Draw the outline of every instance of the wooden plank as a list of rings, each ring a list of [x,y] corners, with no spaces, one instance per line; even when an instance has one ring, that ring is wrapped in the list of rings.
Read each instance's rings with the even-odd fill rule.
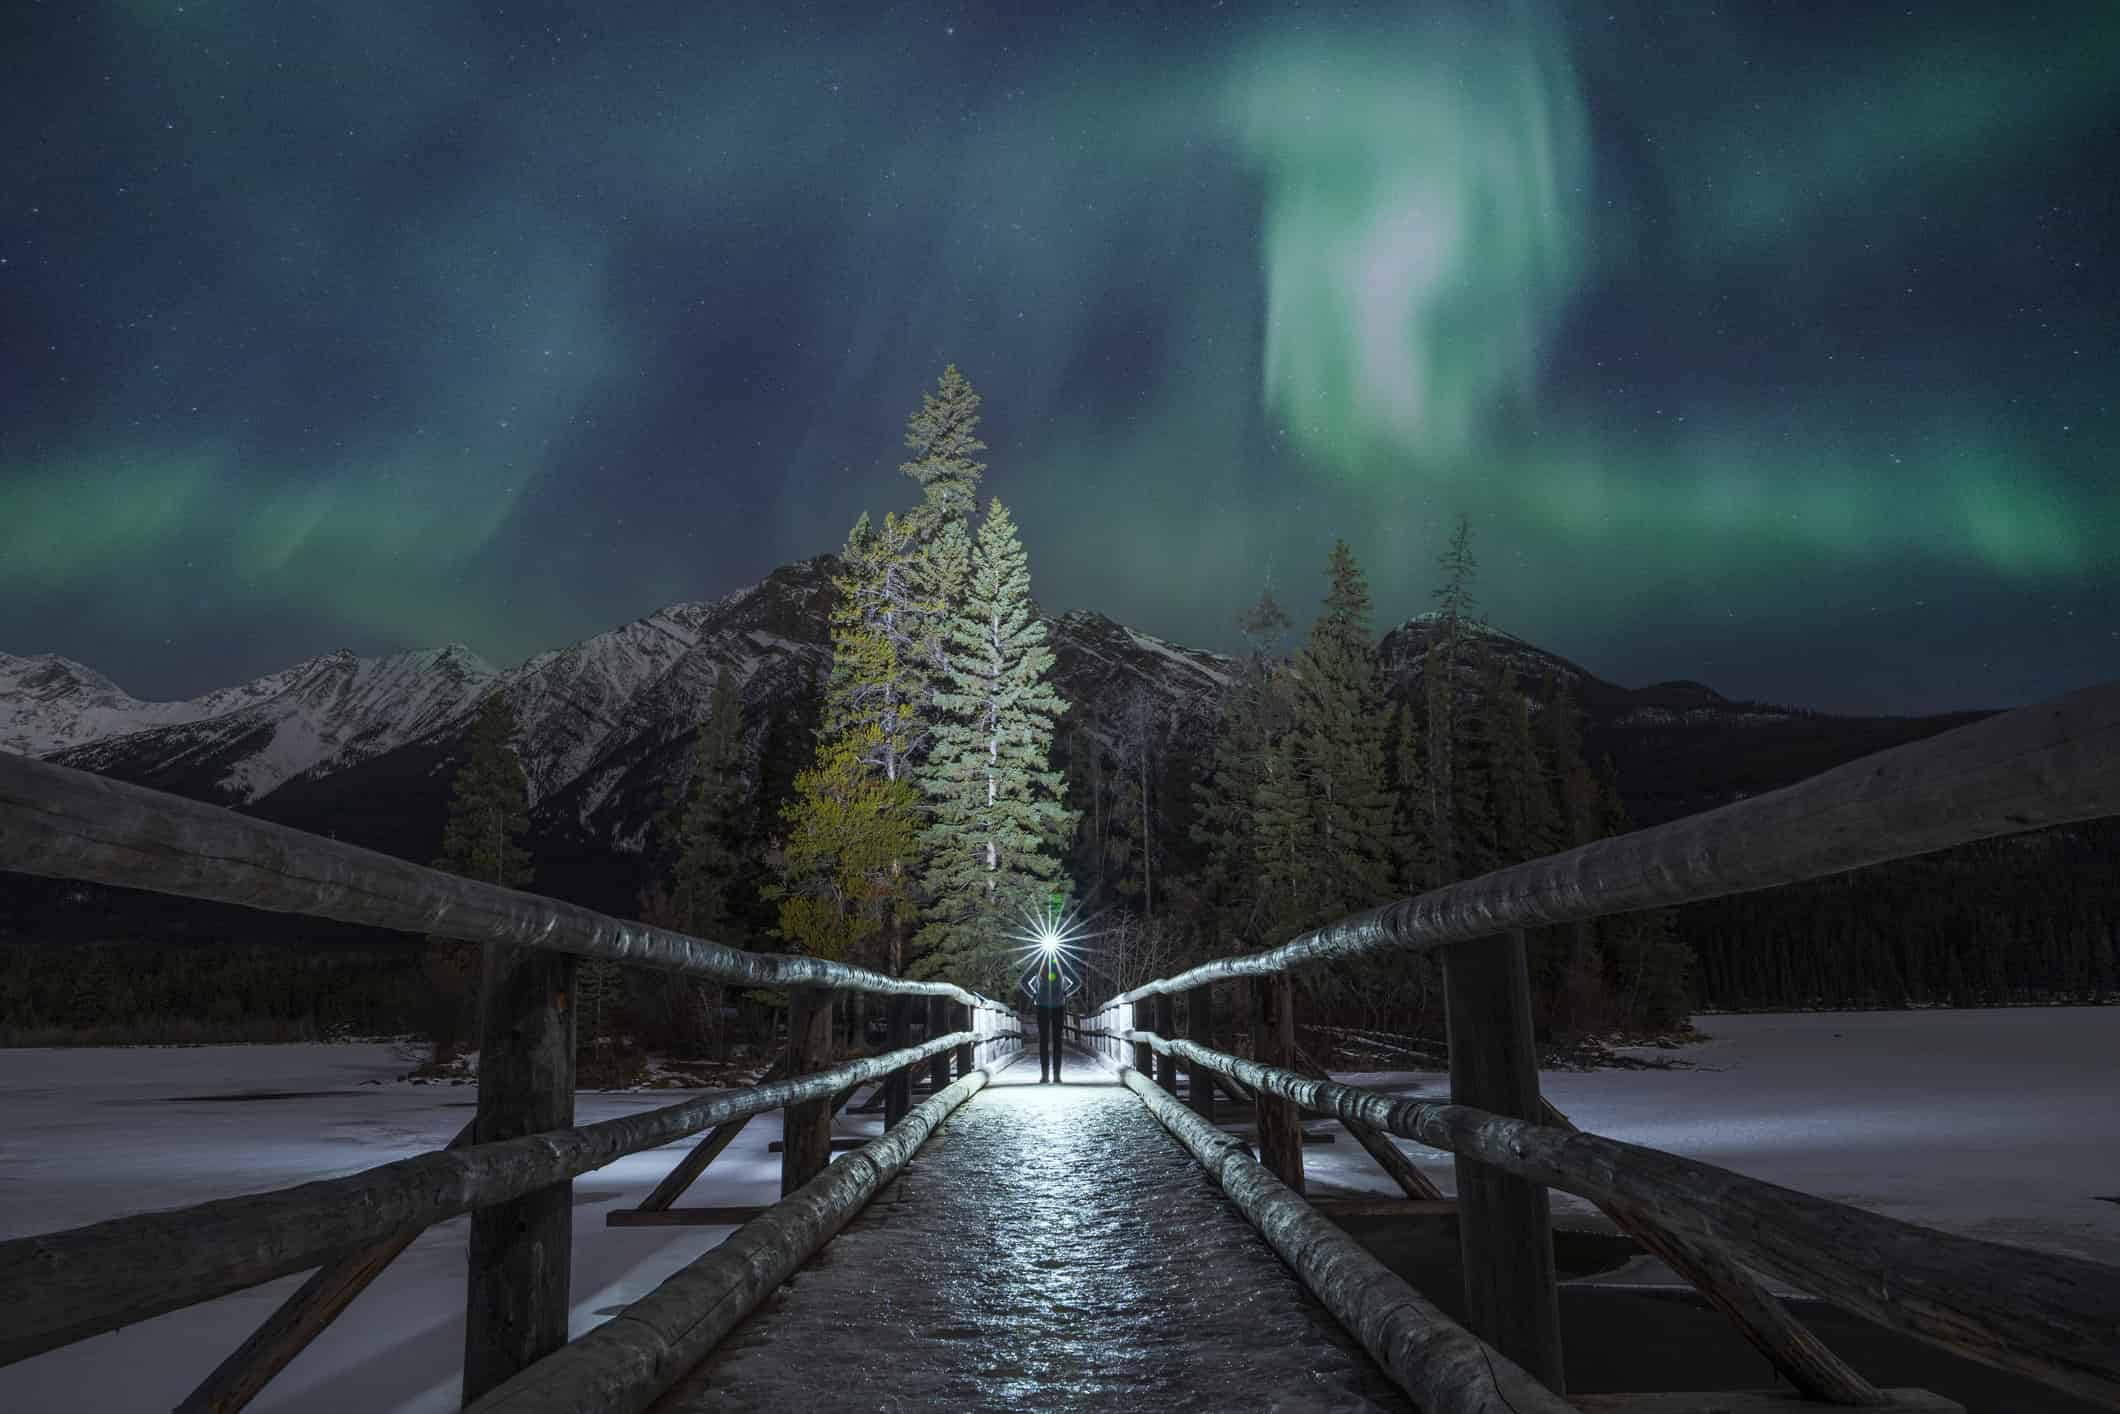
[[[667,1208],[656,1210],[634,1209],[611,1209],[606,1212],[606,1227],[706,1226],[741,1225],[768,1211],[768,1205],[739,1205],[735,1206],[692,1206]]]
[[[852,1151],[871,1141],[869,1137],[854,1135],[834,1135],[829,1137],[829,1149],[834,1153]],[[785,1142],[780,1139],[768,1142],[767,1149],[769,1153],[786,1153]]]
[[[883,995],[941,996],[998,1012],[998,1004],[951,984],[900,979],[815,957],[752,952],[621,919],[563,902],[454,875],[208,804],[12,753],[0,753],[0,870],[92,881],[477,943],[499,942],[602,959],[754,988],[827,987]]]
[[[955,1072],[958,1079],[970,1076],[978,1067],[975,1042],[967,1041],[957,1047]],[[969,1032],[974,1030],[971,1008],[959,1003],[956,1011],[957,1029],[962,1032]]]
[[[927,1018],[927,1037],[931,1039],[942,1035],[950,1029],[948,1010],[950,1003],[942,997],[930,996],[925,1003]],[[930,1093],[941,1093],[951,1082],[949,1057],[945,1054],[937,1054],[928,1060]]]
[[[785,1111],[782,1157],[782,1196],[789,1196],[816,1177],[830,1163],[831,1145],[830,1123],[835,1106],[831,1101],[820,1099],[791,1104]],[[831,1048],[834,993],[818,989],[798,988],[789,993],[787,1072],[793,1077],[821,1071]]]
[[[1255,1096],[1260,1163],[1295,1194],[1303,1194],[1305,1186],[1299,1111],[1293,1103],[1277,1097],[1263,1095]],[[1267,1065],[1288,1066],[1294,1063],[1295,1041],[1292,982],[1285,976],[1255,979],[1251,987],[1253,1002],[1253,1052]]]
[[[323,1265],[175,1408],[175,1414],[233,1414],[244,1407],[352,1303],[424,1230],[413,1227]],[[444,1148],[453,1151],[473,1141],[477,1119],[467,1122]]]
[[[69,1230],[0,1241],[0,1366],[106,1331],[314,1267],[361,1247],[589,1172],[626,1155],[697,1134],[711,1126],[811,1097],[829,1099],[851,1085],[878,1079],[896,1066],[954,1048],[963,1036],[953,1032],[906,1053],[858,1059],[822,1074],[711,1094],[562,1131],[416,1156],[346,1176],[172,1210],[113,1219]]]
[[[1112,1002],[1383,953],[1421,951],[1525,928],[1665,907],[1817,878],[1983,839],[2120,813],[2120,679],[1866,757],[1794,785],[1669,823],[1578,847],[1348,917],[1260,953],[1213,961],[1119,994]]]
[[[1468,1327],[1558,1393],[1565,1393],[1549,1200],[1545,1187],[1458,1155],[1455,1162],[1456,1196]],[[1452,1103],[1514,1118],[1537,1120],[1540,1111],[1525,939],[1519,930],[1503,942],[1481,941],[1443,951],[1443,975]]]
[[[1449,1318],[1259,1164],[1246,1157],[1238,1140],[1212,1127],[1153,1084],[1137,1067],[1122,1072],[1122,1079],[1172,1135],[1187,1148],[1302,1281],[1425,1412],[1437,1414],[1574,1414],[1570,1405]]]
[[[1779,1390],[1758,1391],[1668,1392],[1576,1396],[1574,1402],[1582,1414],[1816,1414],[1819,1405],[1799,1395]],[[1965,1414],[1964,1405],[1922,1389],[1898,1388],[1879,1392],[1884,1403],[1874,1406],[1910,1414]]]
[[[1426,1201],[1443,1201],[1443,1193],[1384,1132],[1362,1122],[1342,1120],[1343,1125],[1350,1134],[1409,1197]],[[1298,1048],[1297,1055],[1299,1064],[1294,1068],[1317,1078],[1330,1078],[1324,1068]]]
[[[909,1069],[900,1069],[887,1076],[883,1084],[884,1121],[886,1129],[899,1122],[910,1109],[911,1076]],[[910,1041],[912,999],[900,996],[886,998],[887,1049],[894,1051],[903,1049]]]
[[[1153,1004],[1151,999],[1143,999],[1131,1004],[1131,1027],[1138,1032],[1153,1032]],[[1146,1042],[1138,1041],[1134,1044],[1131,1063],[1150,1078],[1154,1079],[1154,1052]]]
[[[691,1369],[804,1262],[830,1241],[876,1192],[898,1175],[937,1125],[988,1081],[989,1072],[981,1070],[948,1086],[859,1154],[847,1155],[622,1312],[466,1410],[466,1414],[559,1414],[644,1409]]]
[[[1619,1203],[1651,1217],[1664,1232],[1707,1247],[1875,1322],[1992,1366],[2018,1373],[2104,1406],[2120,1408],[2120,1267],[1943,1232],[1766,1183],[1676,1155],[1452,1104],[1391,1096],[1267,1067],[1224,1053],[1198,1052],[1210,1064],[1316,1112],[1363,1120],[1391,1132],[1602,1204]],[[1185,1057],[1198,1048],[1173,1041]]]
[[[742,1131],[754,1115],[745,1115],[712,1129],[638,1206],[640,1211],[657,1211],[669,1208],[712,1162]],[[759,1078],[758,1083],[765,1084],[780,1078],[785,1073],[786,1057],[782,1054]]]
[[[462,1399],[468,1403],[566,1343],[570,1296],[573,1203],[571,1179],[564,1178],[516,1198],[474,1211],[470,1222]],[[574,1113],[575,1011],[572,1002],[577,959],[567,955],[488,942],[482,956],[480,1052],[476,1143],[488,1144],[572,1127]]]
[[[1187,1037],[1195,1043],[1209,1048],[1213,1047],[1213,988],[1203,984],[1187,991]],[[1211,1070],[1193,1062],[1188,1065],[1187,1078],[1188,1100],[1193,1111],[1209,1123],[1215,1122],[1214,1083]]]
[[[1322,1214],[1329,1217],[1405,1218],[1411,1220],[1456,1221],[1458,1210],[1455,1201],[1363,1196],[1312,1198],[1312,1205]]]
[[[1890,1398],[1838,1357],[1817,1335],[1801,1324],[1759,1279],[1721,1250],[1668,1232],[1649,1215],[1625,1204],[1598,1205],[1617,1227],[1688,1282],[1736,1325],[1740,1332],[1806,1400],[1853,1407],[1883,1407]],[[1542,1096],[1541,1119],[1546,1124],[1577,1133],[1573,1122]]]
[[[1154,1028],[1161,1036],[1172,1037],[1178,1035],[1175,1018],[1175,998],[1168,994],[1162,994],[1153,999]],[[1159,1085],[1169,1093],[1176,1094],[1178,1087],[1176,1060],[1168,1055],[1156,1056],[1156,1078]]]

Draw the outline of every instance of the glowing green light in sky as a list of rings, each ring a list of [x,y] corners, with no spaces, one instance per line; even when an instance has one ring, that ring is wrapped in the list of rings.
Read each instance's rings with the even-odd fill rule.
[[[1429,475],[1469,448],[1495,413],[1527,396],[1542,341],[1575,285],[1585,122],[1572,71],[1544,10],[1517,6],[1506,20],[1476,30],[1436,18],[1388,43],[1268,44],[1238,68],[1232,106],[1245,150],[1267,180],[1262,234],[1267,310],[1262,374],[1266,402],[1298,444],[1347,470],[1374,464],[1376,452],[1410,453]]]

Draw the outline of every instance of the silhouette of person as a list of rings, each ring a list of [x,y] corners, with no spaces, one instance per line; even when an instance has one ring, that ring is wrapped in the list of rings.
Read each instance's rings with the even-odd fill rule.
[[[1020,986],[1028,995],[1037,1013],[1041,1075],[1040,1083],[1061,1083],[1062,1019],[1064,1005],[1081,986],[1080,974],[1057,947],[1040,948],[1020,980]]]

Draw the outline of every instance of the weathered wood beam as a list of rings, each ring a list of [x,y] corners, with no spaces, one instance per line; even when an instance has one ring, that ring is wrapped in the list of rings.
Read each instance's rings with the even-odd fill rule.
[[[1669,1392],[1580,1396],[1576,1399],[1583,1414],[1816,1414],[1817,1405],[1800,1395],[1780,1390],[1755,1391]],[[1880,1391],[1881,1406],[1904,1414],[1966,1414],[1964,1405],[1921,1388],[1898,1388]]]
[[[1315,1112],[1351,1118],[1599,1203],[1628,1206],[1680,1240],[1703,1245],[1878,1323],[1977,1361],[2015,1372],[2110,1408],[2120,1408],[2120,1267],[1942,1232],[1774,1185],[1661,1151],[1449,1104],[1395,1097],[1266,1067],[1223,1053],[1198,1051],[1205,1062]],[[1157,1039],[1189,1059],[1198,1047]]]
[[[950,1029],[947,1009],[950,1004],[946,998],[931,996],[926,1000],[927,1036],[931,1039],[941,1035]],[[939,1093],[950,1084],[950,1057],[946,1054],[937,1054],[929,1059],[929,1085],[931,1093]]]
[[[1845,1362],[1788,1311],[1785,1305],[1751,1272],[1716,1247],[1670,1234],[1649,1216],[1625,1204],[1598,1204],[1619,1229],[1663,1262],[1733,1322],[1742,1334],[1805,1399],[1842,1406],[1881,1407],[1890,1405],[1894,1396],[1877,1388]],[[1542,1122],[1572,1132],[1579,1132],[1573,1121],[1542,1097]]]
[[[1175,1020],[1175,997],[1170,994],[1162,994],[1153,999],[1155,1030],[1164,1035],[1178,1035]],[[1161,1087],[1170,1093],[1176,1094],[1178,1089],[1178,1063],[1173,1057],[1157,1057],[1155,1077]]]
[[[954,1033],[905,1052],[856,1060],[820,1074],[706,1096],[566,1130],[415,1156],[348,1176],[0,1242],[0,1366],[133,1322],[321,1265],[347,1252],[590,1172],[622,1156],[686,1137],[714,1125],[838,1091],[957,1045],[969,1033]]]
[[[1137,1068],[1127,1067],[1120,1078],[1194,1156],[1303,1282],[1423,1410],[1433,1414],[1574,1414],[1571,1405],[1445,1315],[1245,1153],[1240,1140],[1209,1125],[1159,1088]]]
[[[1009,1056],[990,1069],[976,1069],[914,1108],[899,1124],[861,1150],[845,1156],[618,1315],[467,1408],[465,1414],[626,1414],[644,1409],[685,1375],[796,1269],[842,1229],[877,1191],[894,1178],[943,1120],[1014,1058]]]
[[[1213,990],[1211,986],[1204,985],[1187,990],[1187,1037],[1195,1043],[1211,1049],[1213,1045]],[[1213,1072],[1204,1066],[1189,1063],[1187,1071],[1188,1100],[1191,1108],[1207,1122],[1215,1122],[1214,1082]]]
[[[242,1409],[353,1302],[423,1231],[413,1227],[323,1265],[175,1408],[174,1414],[233,1414]],[[468,1122],[444,1148],[454,1150],[472,1143],[477,1119]]]
[[[1371,1125],[1343,1120],[1342,1125],[1384,1170],[1410,1199],[1426,1202],[1445,1202],[1445,1195],[1389,1137]],[[1329,1073],[1298,1046],[1296,1070],[1314,1078],[1329,1078]],[[1208,1074],[1202,1066],[1198,1072]]]
[[[1260,953],[1214,961],[1122,993],[1113,1002],[1380,953],[1419,951],[1526,928],[1675,905],[1807,880],[1994,837],[2120,813],[2120,680],[2016,710],[1850,763],[1791,786],[1656,827],[1596,842],[1351,916]]]
[[[713,1226],[738,1226],[751,1220],[767,1210],[767,1205],[673,1207],[655,1210],[635,1209],[607,1209],[606,1222],[607,1227]]]
[[[1299,1196],[1305,1188],[1302,1154],[1303,1137],[1297,1107],[1284,1099],[1261,1094],[1254,1099],[1260,1162],[1282,1183]],[[1295,1044],[1292,980],[1285,975],[1252,979],[1253,1052],[1266,1064],[1286,1066],[1293,1063]],[[1137,1044],[1138,1051],[1151,1052],[1149,1044]]]
[[[1000,1005],[950,984],[903,980],[813,957],[749,952],[539,896],[472,880],[196,801],[10,753],[0,753],[0,870],[104,883],[478,943],[511,943],[760,988],[823,987],[880,994],[942,996],[994,1012]]]
[[[817,1176],[831,1161],[831,1119],[838,1106],[834,1097],[823,1096],[791,1104],[785,1109],[782,1157],[781,1195],[788,1196]],[[821,989],[798,988],[789,993],[787,1066],[790,1077],[820,1072],[831,1049],[834,994]]]
[[[1461,1153],[1455,1158],[1455,1186],[1467,1326],[1558,1393],[1565,1390],[1549,1197],[1544,1186],[1483,1164]],[[1515,930],[1502,941],[1477,940],[1442,950],[1452,1103],[1533,1122],[1539,1117],[1539,1091],[1525,937]],[[1288,1066],[1261,1054],[1262,1063]]]
[[[667,1210],[743,1130],[754,1116],[748,1114],[713,1128],[643,1200],[636,1211],[650,1212]],[[770,1083],[785,1074],[786,1059],[784,1055],[776,1059],[757,1083]]]
[[[566,1343],[570,1304],[573,1216],[571,1179],[564,1179],[472,1213],[468,1238],[463,1396],[466,1403]],[[567,955],[489,941],[482,949],[481,1028],[476,1143],[487,1144],[571,1127],[574,1120],[576,1033],[573,997],[577,959]]]
[[[909,1069],[899,1069],[886,1077],[882,1085],[885,1128],[897,1124],[911,1108],[911,1073]],[[886,998],[886,1045],[889,1050],[903,1049],[909,1044],[911,1033],[911,1010],[914,999],[898,996]]]

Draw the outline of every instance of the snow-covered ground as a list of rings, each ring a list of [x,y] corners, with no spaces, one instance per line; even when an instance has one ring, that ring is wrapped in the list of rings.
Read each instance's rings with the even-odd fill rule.
[[[2120,1264],[2120,1206],[2097,1198],[2120,1193],[2120,1108],[2110,1096],[2111,1058],[2120,1054],[2120,1008],[1707,1017],[1708,1044],[1649,1056],[1690,1060],[1691,1069],[1548,1074],[1546,1092],[1585,1129],[1663,1148],[1914,1221]],[[391,1045],[331,1045],[0,1052],[0,1236],[15,1236],[342,1174],[442,1145],[471,1114],[472,1089],[399,1083],[410,1061]],[[430,1230],[251,1407],[265,1411],[454,1410],[461,1353],[464,1219]],[[292,1277],[0,1369],[0,1411],[167,1409],[234,1347],[302,1280]],[[684,1146],[632,1156],[576,1182],[575,1332],[589,1328],[726,1235],[728,1228],[606,1229],[604,1210],[636,1204],[674,1162]],[[777,1116],[760,1116],[683,1201],[688,1204],[758,1204],[778,1195]],[[1385,1191],[1387,1182],[1355,1145],[1344,1142],[1305,1150],[1314,1192]],[[672,1102],[684,1092],[581,1096],[582,1121]],[[1353,1077],[1365,1083],[1441,1095],[1440,1074]],[[1447,1190],[1449,1156],[1413,1150]],[[840,1133],[875,1132],[877,1119],[841,1117]]]
[[[2114,1100],[2113,1064],[2120,1055],[2120,1007],[1704,1016],[1696,1024],[1711,1040],[1675,1051],[1645,1049],[1622,1054],[1683,1062],[1688,1068],[1545,1073],[1541,1082],[1545,1095],[1584,1130],[1668,1151],[1912,1222],[2120,1265],[2120,1204],[2103,1200],[2120,1196],[2120,1104]],[[1313,1193],[1396,1191],[1359,1149],[1345,1141],[1305,1150]],[[1449,1087],[1440,1073],[1342,1075],[1341,1079],[1375,1088],[1442,1097]],[[1407,1145],[1408,1152],[1447,1190],[1452,1187],[1450,1155]],[[1588,1211],[1587,1203],[1556,1193],[1556,1211]]]

